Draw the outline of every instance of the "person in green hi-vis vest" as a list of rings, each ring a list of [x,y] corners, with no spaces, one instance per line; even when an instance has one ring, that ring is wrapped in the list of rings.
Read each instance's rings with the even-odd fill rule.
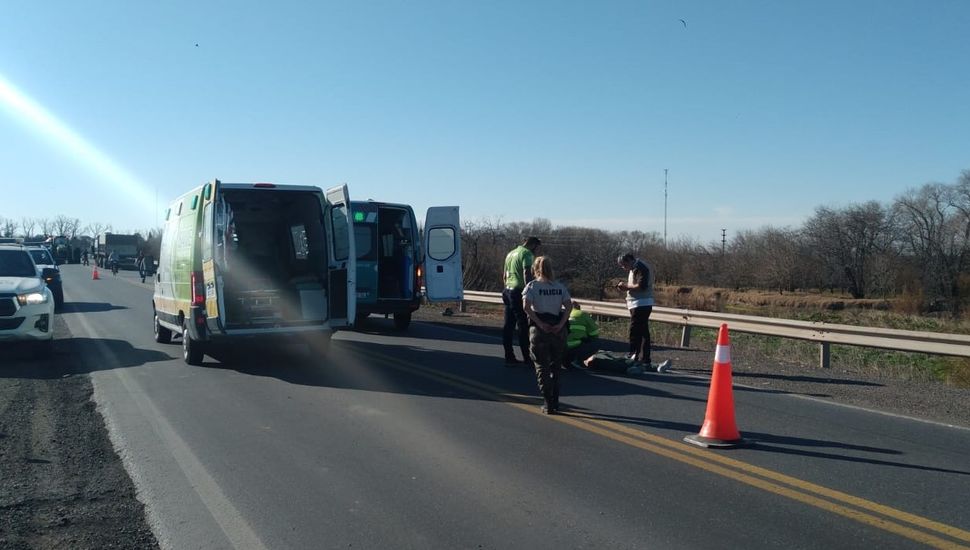
[[[526,284],[533,279],[532,266],[536,252],[541,244],[540,238],[531,236],[524,240],[522,244],[510,251],[506,256],[504,264],[504,288],[502,293],[504,308],[503,343],[506,366],[512,366],[522,362],[529,363],[529,341],[528,318],[523,308],[522,292]],[[518,333],[518,342],[523,358],[520,362],[516,357],[513,348],[513,333]]]

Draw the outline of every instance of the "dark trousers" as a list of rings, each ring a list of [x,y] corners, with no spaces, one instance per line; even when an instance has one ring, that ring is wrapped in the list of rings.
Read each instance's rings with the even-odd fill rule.
[[[522,289],[511,289],[505,288],[502,294],[504,306],[504,322],[502,334],[505,358],[514,358],[513,341],[513,336],[517,331],[519,347],[522,353],[523,360],[529,360],[529,335],[528,318],[523,308]]]
[[[547,333],[532,325],[529,329],[530,353],[535,369],[539,389],[548,408],[552,410],[558,409],[560,382],[559,378],[560,374],[559,370],[562,363],[566,347],[566,330],[564,329],[557,333]]]
[[[593,337],[583,341],[579,345],[574,348],[567,348],[565,355],[564,362],[567,366],[574,361],[582,362],[583,361],[595,353],[599,348],[599,343],[597,338]]]
[[[630,310],[631,318],[629,330],[629,352],[635,355],[634,360],[648,364],[651,362],[651,339],[649,327],[649,318],[652,312],[652,306],[644,306],[635,308]]]

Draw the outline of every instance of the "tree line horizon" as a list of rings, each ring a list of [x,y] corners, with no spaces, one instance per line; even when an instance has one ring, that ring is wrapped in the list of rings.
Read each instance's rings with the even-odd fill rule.
[[[842,291],[856,298],[909,298],[919,312],[945,311],[958,316],[970,305],[970,170],[963,170],[954,183],[929,183],[904,191],[888,204],[870,201],[839,206],[817,206],[813,214],[798,227],[764,227],[739,232],[725,242],[702,243],[696,238],[681,236],[665,243],[660,233],[631,230],[612,231],[569,225],[552,226],[550,220],[539,217],[529,222],[471,221],[462,223],[462,258],[465,289],[499,292],[503,286],[502,273],[505,254],[528,236],[539,236],[543,244],[540,253],[552,257],[557,275],[577,298],[604,300],[618,278],[624,275],[615,262],[618,256],[629,251],[648,260],[655,268],[657,284],[779,291],[812,290]],[[74,239],[111,230],[111,225],[97,222],[84,225],[79,218],[61,215],[51,218],[7,218],[0,215],[0,233],[3,237],[61,235]],[[140,236],[147,253],[156,253],[161,229],[155,228],[134,232]]]

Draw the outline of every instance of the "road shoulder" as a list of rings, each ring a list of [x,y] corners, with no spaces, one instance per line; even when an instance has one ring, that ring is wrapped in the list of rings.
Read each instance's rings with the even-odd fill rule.
[[[137,498],[135,488],[111,444],[101,415],[92,399],[92,382],[78,355],[62,315],[55,316],[55,352],[50,360],[34,360],[28,352],[8,346],[0,350],[0,506],[0,548],[158,548],[157,543],[145,519],[144,506]]]

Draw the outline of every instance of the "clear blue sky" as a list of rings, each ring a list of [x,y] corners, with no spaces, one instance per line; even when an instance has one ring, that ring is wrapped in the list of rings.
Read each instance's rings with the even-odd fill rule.
[[[156,191],[160,210],[176,195],[209,179],[350,186],[351,197],[410,203],[420,212],[430,205],[460,204],[464,219],[510,222],[544,217],[555,223],[664,232],[664,168],[669,169],[668,234],[713,241],[742,229],[801,224],[816,206],[890,200],[905,190],[932,181],[952,183],[970,163],[970,1],[739,2],[569,1],[220,2],[215,1],[4,2],[0,28],[0,217],[67,215],[112,223],[117,230],[153,227]]]

